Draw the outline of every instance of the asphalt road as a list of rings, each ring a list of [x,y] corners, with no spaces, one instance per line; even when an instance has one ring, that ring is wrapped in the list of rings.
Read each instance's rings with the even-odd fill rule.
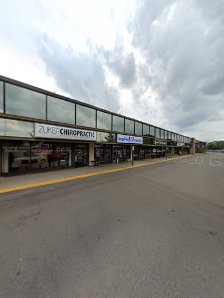
[[[193,158],[138,168],[118,173],[111,174],[40,188],[0,196],[0,298],[29,298],[44,297],[82,298],[153,297],[212,297],[224,297],[224,154],[211,154],[207,153]]]

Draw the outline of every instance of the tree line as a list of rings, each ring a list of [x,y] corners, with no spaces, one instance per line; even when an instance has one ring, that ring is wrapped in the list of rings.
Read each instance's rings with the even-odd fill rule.
[[[223,150],[224,148],[224,141],[214,141],[209,143],[208,142],[207,148],[211,150]]]

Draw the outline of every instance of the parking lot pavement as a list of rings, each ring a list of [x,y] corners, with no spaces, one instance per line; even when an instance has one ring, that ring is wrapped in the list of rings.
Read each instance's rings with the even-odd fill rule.
[[[108,298],[164,297],[169,298],[178,297],[217,298],[224,297],[224,285],[223,281],[224,271],[224,156],[212,153],[133,169],[54,185],[0,195],[4,200],[0,202],[0,297],[9,298],[73,297],[86,298]]]

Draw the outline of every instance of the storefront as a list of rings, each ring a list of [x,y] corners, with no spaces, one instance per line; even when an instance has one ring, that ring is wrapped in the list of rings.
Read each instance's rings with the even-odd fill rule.
[[[106,164],[111,163],[125,162],[133,160],[141,160],[163,156],[164,152],[168,152],[172,155],[189,153],[192,142],[191,138],[160,128],[150,124],[86,104],[82,102],[7,78],[0,76],[0,175],[13,175],[40,171],[87,166],[96,161],[101,161]]]

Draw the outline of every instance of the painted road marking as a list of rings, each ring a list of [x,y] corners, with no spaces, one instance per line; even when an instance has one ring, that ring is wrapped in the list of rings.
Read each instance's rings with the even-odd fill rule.
[[[90,173],[81,175],[62,178],[35,183],[13,187],[7,188],[0,190],[0,194],[8,193],[18,191],[34,188],[50,185],[55,184],[66,182],[74,180],[82,179],[106,174],[124,171],[131,169],[145,166],[158,164],[175,160],[186,157],[188,156],[183,156],[181,157],[173,158],[171,159],[161,160],[153,162],[130,166],[122,168],[115,169],[97,172]]]

